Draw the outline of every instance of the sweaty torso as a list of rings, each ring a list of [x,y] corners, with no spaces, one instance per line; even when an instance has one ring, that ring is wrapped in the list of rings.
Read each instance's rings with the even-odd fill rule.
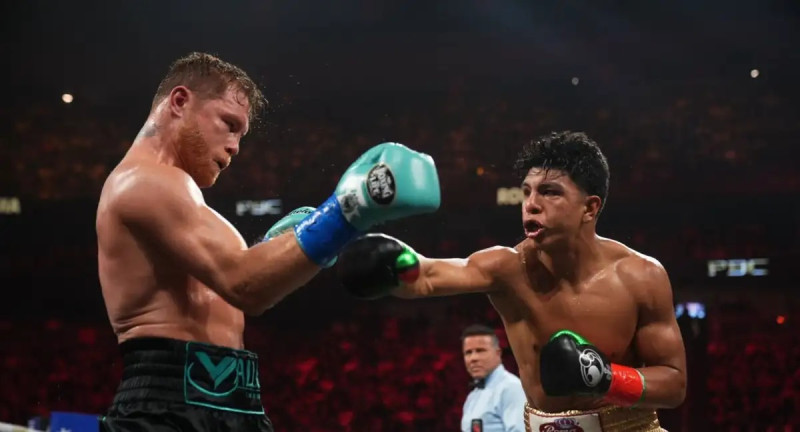
[[[555,280],[535,262],[535,254],[527,252],[525,242],[516,247],[518,253],[506,252],[494,275],[497,289],[488,296],[503,319],[508,339],[518,365],[522,383],[531,406],[543,411],[556,412],[577,409],[582,410],[595,408],[604,405],[599,399],[584,397],[549,397],[544,394],[539,377],[539,352],[552,334],[560,330],[569,329],[581,335],[607,355],[612,362],[633,366],[638,363],[632,346],[638,318],[637,305],[634,289],[621,283],[617,269],[618,264],[625,259],[638,259],[631,251],[620,244],[609,240],[599,240],[603,258],[593,275],[585,280],[572,283],[562,280]]]
[[[123,224],[116,209],[118,192],[136,175],[151,175],[154,169],[175,169],[155,167],[148,161],[126,159],[109,176],[101,194],[96,217],[99,277],[108,315],[119,342],[138,337],[162,337],[203,342],[239,349],[243,348],[244,315],[184,270],[153,242]],[[244,241],[234,229],[230,228],[228,232],[217,233],[238,246],[245,247]],[[202,202],[202,196],[187,184],[186,194],[195,196],[202,211],[207,211],[222,219]],[[149,205],[160,205],[156,196]],[[169,176],[163,181],[171,181]]]

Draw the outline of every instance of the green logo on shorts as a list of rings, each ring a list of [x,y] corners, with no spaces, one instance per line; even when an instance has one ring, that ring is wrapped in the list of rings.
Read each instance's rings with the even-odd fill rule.
[[[204,346],[203,344],[187,343],[185,371],[185,394],[187,403],[199,405],[226,410],[250,413],[263,413],[263,407],[260,402],[260,388],[257,358],[250,353]]]
[[[218,364],[215,365],[206,352],[195,352],[196,356],[200,363],[205,369],[209,376],[213,381],[213,391],[217,391],[220,384],[236,370],[238,363],[236,358],[230,357],[223,357]],[[189,373],[188,379],[202,391],[209,391],[204,389],[191,379],[191,373]],[[190,370],[196,364],[193,364],[189,366]],[[238,384],[238,381],[233,387],[234,390]]]

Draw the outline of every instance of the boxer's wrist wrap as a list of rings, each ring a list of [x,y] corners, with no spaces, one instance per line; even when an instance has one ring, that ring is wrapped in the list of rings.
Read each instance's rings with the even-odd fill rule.
[[[637,405],[643,401],[645,397],[646,384],[644,377],[637,369],[612,363],[611,367],[612,375],[610,386],[604,397],[605,400],[619,406],[626,407],[631,407]]]
[[[407,246],[404,246],[403,251],[397,258],[395,262],[395,269],[397,272],[399,280],[406,284],[413,284],[418,279],[420,272],[419,258],[417,257],[416,253]]]
[[[294,229],[298,243],[310,260],[318,264],[323,265],[336,257],[343,247],[358,234],[358,230],[347,221],[342,213],[338,199],[335,194],[329,198],[313,212],[300,222]]]

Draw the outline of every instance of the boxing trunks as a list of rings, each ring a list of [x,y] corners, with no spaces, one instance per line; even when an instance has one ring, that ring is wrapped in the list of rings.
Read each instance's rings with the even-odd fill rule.
[[[161,338],[135,338],[120,344],[124,367],[122,379],[112,403],[105,416],[100,416],[100,430],[111,432],[134,431],[236,431],[273,432],[272,424],[265,414],[260,397],[260,386],[258,378],[258,359],[255,353],[200,343]]]
[[[557,413],[548,413],[537,410],[526,404],[525,411],[525,422],[526,432],[667,432],[660,425],[655,411],[651,410],[632,408],[626,408],[611,406],[593,410],[582,411],[574,410]]]

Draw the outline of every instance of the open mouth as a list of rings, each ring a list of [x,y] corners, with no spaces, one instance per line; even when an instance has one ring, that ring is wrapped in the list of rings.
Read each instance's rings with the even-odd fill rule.
[[[544,226],[540,223],[532,220],[525,222],[524,227],[525,233],[528,238],[534,238],[540,235],[544,230]]]
[[[215,162],[221,171],[225,169],[226,168],[226,164],[223,164],[225,163],[219,161],[215,161]]]

